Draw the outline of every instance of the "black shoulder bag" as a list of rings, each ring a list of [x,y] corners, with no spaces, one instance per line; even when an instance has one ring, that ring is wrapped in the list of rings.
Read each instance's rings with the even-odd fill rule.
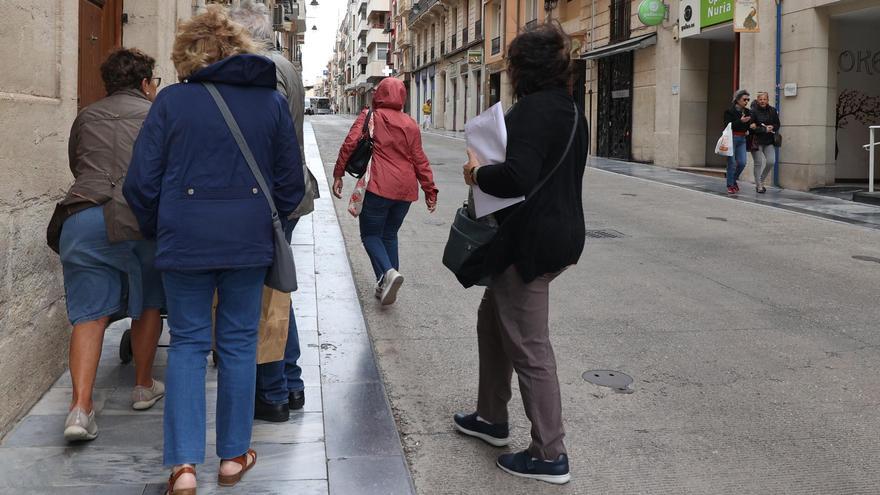
[[[361,137],[345,165],[345,172],[358,179],[365,175],[372,155],[373,147],[373,140],[369,132],[368,126],[373,113],[372,108],[368,113],[364,123]]]
[[[456,277],[465,288],[475,285],[482,286],[487,286],[490,280],[490,275],[483,272],[480,257],[484,256],[487,246],[492,242],[498,231],[499,226],[471,218],[466,203],[456,213],[444,251],[442,262]],[[579,114],[576,107],[573,103],[574,116],[574,123],[568,143],[558,162],[554,167],[534,188],[526,197],[526,201],[534,196],[548,181],[560,167],[569,153],[577,130]]]

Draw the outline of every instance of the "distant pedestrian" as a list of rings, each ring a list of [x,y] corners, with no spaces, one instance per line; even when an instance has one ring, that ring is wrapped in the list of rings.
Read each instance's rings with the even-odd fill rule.
[[[404,278],[399,272],[398,232],[410,208],[410,204],[418,199],[418,183],[424,192],[427,208],[432,213],[436,207],[438,190],[435,185],[430,164],[422,148],[421,134],[417,123],[402,111],[407,94],[402,82],[392,77],[381,80],[373,99],[372,125],[373,131],[373,149],[370,177],[359,218],[361,239],[370,258],[377,281],[375,293],[383,305],[393,304]],[[358,116],[340,150],[334,171],[333,194],[341,199],[346,164],[362,134],[369,110],[365,110]]]
[[[153,266],[156,242],[144,240],[117,184],[126,176],[135,140],[155,98],[161,79],[153,76],[155,59],[136,49],[120,49],[110,55],[101,67],[101,74],[108,96],[84,108],[73,123],[69,141],[69,167],[76,180],[53,214],[47,234],[49,245],[60,254],[63,273],[68,317],[73,326],[69,351],[69,364],[73,390],[69,414],[65,422],[64,435],[68,441],[93,440],[98,434],[92,395],[106,327],[112,315],[131,316],[132,351],[135,363],[135,387],[132,393],[132,407],[139,410],[151,408],[164,394],[164,384],[152,378],[152,366],[162,326],[160,310],[164,305],[164,294],[160,276]]]
[[[217,5],[181,24],[171,55],[182,83],[167,87],[154,103],[136,142],[124,192],[145,236],[159,239],[155,265],[161,270],[168,297],[168,318],[171,335],[166,375],[167,391],[164,419],[164,464],[174,467],[168,485],[169,494],[195,493],[195,464],[204,463],[206,416],[205,388],[206,359],[212,347],[212,326],[219,366],[216,424],[216,452],[221,461],[217,482],[222,486],[234,486],[257,461],[257,454],[250,447],[254,410],[257,337],[264,281],[274,255],[273,232],[269,203],[206,84],[214,84],[238,125],[283,220],[296,209],[304,194],[303,173],[296,136],[287,101],[276,90],[276,67],[268,58],[252,54],[260,51],[243,27],[229,19],[224,8]],[[216,292],[216,312],[211,313]]]
[[[731,107],[724,112],[724,126],[731,123],[733,134],[733,155],[727,158],[727,169],[726,173],[728,194],[733,195],[739,192],[738,180],[746,165],[747,157],[747,138],[750,128],[755,128],[749,108],[750,94],[745,90],[737,90],[734,95]]]
[[[512,371],[516,371],[525,412],[531,423],[531,443],[526,451],[498,456],[497,465],[508,474],[559,484],[568,483],[570,476],[564,433],[557,367],[549,333],[549,285],[561,272],[578,261],[584,247],[585,233],[582,187],[589,142],[587,123],[568,90],[571,68],[569,39],[560,29],[549,23],[522,33],[511,42],[508,54],[513,88],[519,100],[506,116],[507,146],[505,163],[480,166],[469,150],[469,161],[464,167],[465,182],[497,197],[512,198],[525,195],[526,201],[495,213],[501,227],[487,248],[484,272],[491,276],[478,311],[479,387],[476,412],[455,414],[454,425],[457,430],[498,447],[510,444],[508,406],[511,396]]]
[[[230,10],[230,18],[248,29],[254,40],[268,50],[267,55],[276,64],[277,89],[287,99],[289,111],[293,120],[300,152],[305,183],[305,193],[301,203],[288,219],[284,229],[289,243],[298,219],[314,211],[314,200],[318,196],[318,183],[306,165],[303,146],[304,90],[300,73],[282,53],[274,49],[273,41],[274,33],[268,9],[264,4],[249,0],[243,0],[239,7]],[[295,315],[292,306],[289,315],[289,328],[283,360],[257,365],[257,391],[254,418],[277,423],[289,420],[289,411],[303,409],[305,400],[301,366],[297,365],[301,352]]]
[[[776,159],[775,137],[781,125],[777,110],[769,104],[769,96],[767,92],[758,92],[755,100],[751,105],[751,114],[753,118],[753,142],[752,155],[754,163],[754,175],[756,191],[761,194],[766,192],[765,182],[769,174],[773,169]]]
[[[423,129],[426,130],[430,127],[431,122],[432,110],[432,102],[430,98],[423,104],[422,109],[423,118],[422,125]]]

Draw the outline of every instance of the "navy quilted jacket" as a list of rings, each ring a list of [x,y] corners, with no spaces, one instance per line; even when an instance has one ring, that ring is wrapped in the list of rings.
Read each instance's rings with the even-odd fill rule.
[[[172,85],[160,92],[150,111],[134,146],[132,159],[124,185],[124,195],[136,217],[144,237],[157,239],[156,267],[161,270],[203,270],[269,266],[274,258],[270,209],[219,110],[202,81],[214,82],[233,113],[272,191],[275,204],[282,218],[293,212],[304,196],[304,182],[299,147],[287,103],[277,91],[275,65],[269,59],[255,55],[237,55],[208,66],[181,83]]]

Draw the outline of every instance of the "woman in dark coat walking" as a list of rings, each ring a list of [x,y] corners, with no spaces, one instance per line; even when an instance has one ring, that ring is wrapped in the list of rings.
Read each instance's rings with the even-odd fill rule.
[[[156,265],[163,273],[171,338],[166,375],[167,389],[164,423],[164,463],[174,468],[167,488],[170,494],[195,494],[195,464],[204,463],[206,438],[205,374],[207,356],[212,346],[212,326],[219,365],[216,428],[216,454],[221,460],[217,483],[224,486],[235,485],[258,458],[250,446],[254,409],[257,337],[264,278],[274,256],[273,230],[269,205],[212,96],[203,83],[213,83],[231,110],[270,190],[281,218],[286,218],[299,205],[304,193],[304,178],[296,135],[286,99],[276,91],[276,67],[269,59],[253,54],[257,48],[243,27],[230,21],[222,7],[214,6],[181,26],[172,55],[181,83],[168,87],[158,97],[137,140],[124,192],[145,236],[158,238]],[[216,326],[211,313],[216,293]]]
[[[731,123],[733,135],[733,156],[727,157],[727,193],[733,195],[739,192],[738,180],[746,165],[747,157],[747,138],[750,128],[755,128],[749,108],[750,94],[744,90],[738,90],[734,95],[731,107],[724,112],[724,126]]]
[[[751,106],[751,115],[754,120],[752,133],[753,145],[751,151],[754,163],[754,175],[756,191],[761,194],[766,192],[765,182],[776,161],[775,137],[781,125],[777,110],[769,104],[769,96],[767,92],[759,92]]]
[[[477,326],[480,365],[477,410],[471,414],[455,414],[454,423],[456,430],[481,439],[495,447],[510,443],[507,406],[511,396],[512,371],[516,371],[527,417],[532,422],[531,443],[527,451],[499,456],[496,464],[507,473],[557,484],[567,483],[570,479],[555,358],[549,335],[549,287],[552,280],[581,257],[585,239],[582,184],[588,151],[588,127],[569,90],[570,72],[569,42],[563,31],[548,23],[518,35],[509,46],[510,76],[519,100],[505,118],[508,137],[505,163],[479,166],[473,156],[464,167],[465,183],[474,184],[493,196],[511,198],[526,195],[526,201],[495,213],[501,227],[489,247],[485,271],[492,276],[479,308]],[[537,184],[549,176],[547,183],[536,193],[531,195]]]

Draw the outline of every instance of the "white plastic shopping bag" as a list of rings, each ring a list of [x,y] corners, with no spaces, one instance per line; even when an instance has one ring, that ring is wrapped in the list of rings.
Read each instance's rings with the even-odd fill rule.
[[[733,145],[732,123],[728,123],[721,136],[718,140],[715,149],[716,154],[724,156],[734,156]]]

